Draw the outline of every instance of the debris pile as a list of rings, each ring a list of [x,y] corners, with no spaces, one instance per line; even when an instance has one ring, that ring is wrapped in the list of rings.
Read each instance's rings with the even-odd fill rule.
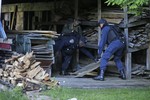
[[[40,65],[41,62],[37,62],[35,59],[35,55],[34,57],[33,52],[29,52],[31,53],[27,53],[24,55],[20,54],[14,55],[13,54],[11,58],[5,60],[5,64],[0,70],[0,78],[5,82],[12,84],[14,86],[19,85],[23,86],[26,90],[36,90],[41,88],[41,86],[45,86],[50,87],[57,86],[58,84],[58,82],[54,80],[51,79],[49,75]]]
[[[144,26],[146,27],[141,27],[135,30],[132,30],[129,34],[129,47],[132,48],[137,48],[142,46],[148,44],[149,40],[150,42],[149,36],[150,32],[149,34],[150,30],[150,24],[149,23]]]
[[[132,73],[132,75],[141,76],[146,79],[150,79],[150,71],[148,70],[146,70],[146,66],[144,65],[137,64],[133,64]]]

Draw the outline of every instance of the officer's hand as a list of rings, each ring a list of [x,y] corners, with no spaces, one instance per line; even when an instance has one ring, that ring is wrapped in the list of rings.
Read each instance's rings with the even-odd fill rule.
[[[100,61],[96,58],[95,58],[92,60],[96,63],[98,61]]]
[[[97,61],[99,61],[101,57],[101,55],[98,55],[97,57]]]

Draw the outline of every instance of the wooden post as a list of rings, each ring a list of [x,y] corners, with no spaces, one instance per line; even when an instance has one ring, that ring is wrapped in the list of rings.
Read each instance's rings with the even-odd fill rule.
[[[23,27],[24,23],[23,20],[24,22],[23,18],[24,20],[24,12],[17,12],[17,16],[16,25],[16,30],[23,30],[24,26]]]
[[[150,46],[149,46],[146,53],[147,53],[146,58],[146,69],[149,70],[150,70]],[[149,9],[150,7],[150,1],[149,3]],[[150,11],[149,12],[150,14]],[[149,45],[150,45],[150,44],[149,43]]]
[[[2,0],[0,0],[0,20],[1,18],[1,6]]]
[[[11,26],[10,29],[13,30],[13,29],[15,18],[17,11],[18,8],[16,4],[15,7],[12,18],[11,22]]]
[[[101,19],[101,0],[98,0],[98,20]]]
[[[128,20],[127,7],[125,7],[124,10],[124,31],[126,38],[126,49],[127,53],[126,51],[125,62],[126,74],[126,78],[129,79],[131,79],[131,70],[132,58],[132,54],[128,52]]]
[[[78,17],[78,0],[75,0],[75,16],[74,14],[76,20]]]
[[[98,0],[98,20],[101,19],[101,0]],[[102,28],[98,27],[98,44],[99,46],[99,42],[101,37],[101,29]]]
[[[77,49],[76,52],[76,54],[74,54],[73,59],[73,64],[72,65],[76,72],[77,68],[79,68],[80,67],[79,62],[79,49]],[[74,11],[75,11],[74,15],[74,19],[78,19],[78,0],[74,0],[74,5],[75,3],[74,7]],[[78,34],[79,34],[79,33],[78,32]]]
[[[57,2],[57,0],[52,1],[54,2],[54,9],[52,11],[52,19],[54,19],[55,15],[56,6]],[[54,23],[53,28],[54,26],[54,31],[58,30],[57,29],[57,27]]]
[[[27,20],[28,18],[27,23],[27,30],[31,29],[30,28],[30,12],[27,12],[27,18],[28,16]]]
[[[146,70],[150,70],[150,46],[149,46],[146,53],[147,53],[146,58]]]

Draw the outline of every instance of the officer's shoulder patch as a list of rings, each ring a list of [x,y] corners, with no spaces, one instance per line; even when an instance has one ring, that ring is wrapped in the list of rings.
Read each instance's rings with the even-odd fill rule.
[[[70,39],[69,42],[70,43],[74,44],[72,43],[74,43],[74,39]]]

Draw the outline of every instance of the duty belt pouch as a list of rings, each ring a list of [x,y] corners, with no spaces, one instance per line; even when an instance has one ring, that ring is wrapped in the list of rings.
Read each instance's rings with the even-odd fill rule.
[[[119,37],[119,40],[123,43],[125,44],[126,40],[125,42],[125,37],[121,36],[123,37]]]
[[[67,47],[69,48],[64,48],[64,52],[69,55],[73,54],[74,50],[74,48],[71,48]]]

